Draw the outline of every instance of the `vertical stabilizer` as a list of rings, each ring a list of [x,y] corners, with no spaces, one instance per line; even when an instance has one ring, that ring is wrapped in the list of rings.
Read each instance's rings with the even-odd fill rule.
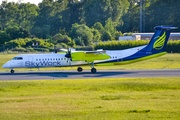
[[[178,27],[168,26],[159,26],[155,27],[156,31],[150,41],[148,45],[146,46],[145,51],[155,53],[163,52],[164,51],[167,44],[167,42],[169,38],[171,30],[171,29],[175,29]]]

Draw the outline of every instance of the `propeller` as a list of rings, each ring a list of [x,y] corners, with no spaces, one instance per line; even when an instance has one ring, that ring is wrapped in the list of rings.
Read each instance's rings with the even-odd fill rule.
[[[71,49],[68,48],[68,51],[65,56],[67,59],[67,63],[70,59],[71,61]]]

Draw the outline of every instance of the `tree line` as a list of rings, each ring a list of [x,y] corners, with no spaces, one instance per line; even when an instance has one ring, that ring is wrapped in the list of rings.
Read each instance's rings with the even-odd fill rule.
[[[128,32],[139,32],[139,28],[140,24],[139,21],[140,17],[139,9],[140,11],[140,4],[138,0],[54,0],[42,0],[42,2],[37,5],[29,3],[12,2],[8,2],[5,0],[3,0],[0,6],[0,50],[6,48],[11,49],[15,47],[31,48],[33,43],[34,42],[41,43],[45,42],[47,46],[40,46],[43,47],[54,47],[58,48],[70,46],[70,47],[83,46],[91,46],[95,42],[111,40],[117,40],[119,36],[123,36],[122,32],[123,33]],[[180,13],[177,11],[180,11],[180,6],[179,8],[180,1],[176,0],[145,0],[145,10],[146,8],[145,17],[146,17],[145,21],[145,32],[154,32],[153,27],[159,25],[173,25],[178,27],[177,31],[180,30]],[[27,45],[19,45],[15,43],[25,42]]]
[[[120,50],[136,47],[146,45],[150,42],[149,41],[143,40],[137,41],[133,41],[129,40],[127,41],[113,41],[103,42],[105,43],[101,42],[100,42],[94,45],[94,48],[95,50],[99,49],[110,50]],[[180,53],[180,40],[175,41],[171,40],[170,39],[167,43],[166,50],[164,51],[167,51],[169,53]]]

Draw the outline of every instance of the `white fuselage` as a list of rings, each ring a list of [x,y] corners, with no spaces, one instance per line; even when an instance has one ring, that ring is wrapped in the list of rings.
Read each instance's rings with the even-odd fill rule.
[[[6,63],[1,67],[6,68],[11,68],[9,69],[18,68],[32,68],[49,67],[63,67],[67,66],[84,65],[88,65],[88,63],[84,61],[70,61],[70,59],[66,58],[65,55],[67,53],[62,53],[58,54],[58,53],[56,54],[31,54],[19,55],[14,58]],[[118,59],[122,59],[129,56],[134,54],[145,47],[146,46],[139,46],[141,47],[130,48],[132,49],[120,50],[114,50],[116,51],[107,50],[106,53],[108,55],[112,58],[109,59],[103,60],[96,60],[95,59],[94,64],[101,62],[114,60]],[[76,52],[75,50],[74,52]]]

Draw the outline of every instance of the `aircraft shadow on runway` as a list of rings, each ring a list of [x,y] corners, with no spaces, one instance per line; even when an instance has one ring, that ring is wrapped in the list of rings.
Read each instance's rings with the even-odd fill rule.
[[[42,72],[37,71],[39,72],[32,71],[34,72],[30,72],[26,71],[28,72],[21,72],[23,73],[18,72],[13,74],[9,73],[0,73],[0,78],[1,76],[5,78],[6,76],[7,80],[9,76],[9,80],[12,79],[18,78],[21,79],[25,78],[29,80],[30,78],[32,81],[33,77],[35,79],[39,78],[37,79],[52,79],[50,78],[59,79],[78,79],[95,78],[104,78],[109,76],[110,78],[112,75],[112,78],[116,76],[116,79],[118,75],[122,76],[121,75],[129,74],[133,74],[137,72],[130,72],[124,71],[126,72],[120,71],[100,71],[96,73],[92,73],[90,72],[84,71],[80,73],[76,71],[72,72],[65,71],[61,72],[58,71],[54,72],[46,72],[42,71]],[[1,81],[1,77],[0,79]]]

